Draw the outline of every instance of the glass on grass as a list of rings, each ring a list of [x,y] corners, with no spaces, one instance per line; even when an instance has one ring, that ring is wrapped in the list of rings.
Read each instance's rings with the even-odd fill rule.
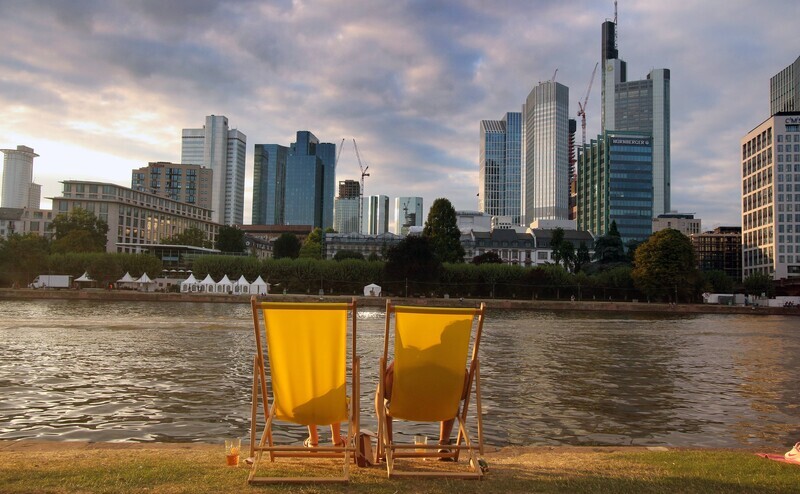
[[[228,466],[238,466],[239,462],[241,446],[241,438],[236,438],[234,439],[225,439],[225,447],[226,461]]]

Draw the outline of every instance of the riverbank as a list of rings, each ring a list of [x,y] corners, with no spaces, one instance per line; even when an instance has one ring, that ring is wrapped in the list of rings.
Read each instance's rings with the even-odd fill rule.
[[[7,493],[52,493],[85,492],[121,493],[134,492],[162,493],[277,492],[321,492],[385,493],[410,492],[448,493],[457,491],[461,493],[554,492],[602,492],[629,493],[703,492],[770,493],[795,492],[800,482],[800,466],[761,459],[749,451],[719,450],[699,450],[627,447],[619,448],[601,447],[510,447],[488,451],[485,457],[489,465],[488,476],[482,481],[466,481],[443,479],[417,479],[387,480],[384,465],[367,468],[351,467],[351,482],[348,486],[316,484],[300,486],[278,485],[267,488],[249,487],[246,482],[248,468],[243,462],[237,467],[226,467],[221,444],[40,442],[34,441],[0,441],[0,491]],[[264,468],[275,468],[282,474],[291,475],[304,472],[298,460],[280,459]],[[465,466],[432,462],[425,467],[441,469]],[[334,473],[338,471],[336,464],[330,464]]]
[[[626,301],[566,300],[467,299],[425,298],[414,298],[392,297],[393,302],[397,304],[440,306],[475,305],[484,301],[490,309],[569,311],[590,311],[654,313],[701,314],[743,314],[800,316],[800,307],[752,307],[703,304],[678,304],[650,303],[642,301],[630,302]],[[175,302],[216,303],[248,304],[249,296],[199,293],[189,294],[171,293],[142,292],[131,290],[112,290],[94,289],[72,290],[44,290],[0,288],[0,300],[81,300],[106,301]],[[274,294],[263,298],[267,300],[300,302],[309,301],[350,301],[353,296],[328,296],[289,294],[290,295]],[[386,297],[370,297],[356,296],[359,307],[385,307]]]

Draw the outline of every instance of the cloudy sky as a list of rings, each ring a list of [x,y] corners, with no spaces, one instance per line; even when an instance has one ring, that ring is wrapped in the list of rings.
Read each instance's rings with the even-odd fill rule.
[[[130,171],[152,161],[180,161],[180,129],[202,127],[206,114],[224,115],[247,136],[248,152],[245,221],[250,220],[253,144],[262,143],[290,144],[297,130],[310,130],[324,142],[345,142],[336,180],[360,178],[352,137],[371,172],[366,184],[366,194],[422,195],[427,209],[436,197],[448,197],[458,209],[477,209],[479,122],[517,110],[536,83],[553,77],[570,88],[570,113],[575,116],[600,53],[600,24],[613,16],[613,1],[486,0],[438,1],[367,0],[273,1],[155,0],[0,0],[0,147],[32,146],[40,156],[34,163],[34,174],[46,197],[58,196],[63,179],[92,179],[130,186]],[[643,79],[652,68],[671,68],[672,209],[699,214],[705,228],[740,224],[738,150],[740,138],[769,116],[769,78],[800,56],[797,34],[800,4],[797,0],[745,1],[741,0],[619,1],[619,56],[628,62],[628,79]],[[599,132],[599,74],[587,108],[589,137]]]

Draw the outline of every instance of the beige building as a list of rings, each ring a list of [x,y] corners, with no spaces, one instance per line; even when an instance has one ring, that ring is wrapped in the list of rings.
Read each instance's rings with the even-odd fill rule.
[[[13,233],[22,234],[32,233],[49,238],[53,235],[49,230],[50,224],[53,218],[52,210],[48,210],[25,208],[0,208],[0,238],[5,239]]]
[[[701,233],[701,219],[695,218],[693,214],[675,213],[665,213],[653,219],[652,232],[655,233],[661,230],[668,229],[673,229],[678,231],[687,236]]]
[[[147,167],[133,170],[132,175],[131,188],[136,191],[145,192],[177,201],[195,205],[202,208],[211,209],[212,205],[212,189],[213,171],[200,165],[186,164],[179,164],[167,162],[150,162]]]
[[[220,225],[211,221],[211,210],[148,193],[137,191],[110,183],[82,181],[64,181],[62,196],[52,198],[54,214],[67,213],[79,208],[90,211],[101,220],[106,221],[109,227],[106,248],[107,252],[135,252],[140,250],[129,244],[162,244],[163,240],[193,227],[200,229],[211,244],[215,243]]]

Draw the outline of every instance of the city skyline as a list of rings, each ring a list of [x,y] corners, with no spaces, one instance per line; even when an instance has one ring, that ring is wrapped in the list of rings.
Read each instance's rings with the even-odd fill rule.
[[[207,114],[223,115],[252,142],[291,142],[296,129],[308,129],[338,145],[342,138],[356,137],[363,162],[370,166],[364,195],[421,196],[427,206],[437,197],[448,197],[457,209],[477,210],[479,122],[514,110],[538,81],[555,80],[570,88],[570,118],[574,118],[597,60],[602,21],[613,17],[613,2],[568,4],[513,2],[500,5],[353,3],[296,2],[293,6],[216,2],[189,4],[63,3],[26,3],[22,9],[7,1],[2,27],[0,102],[7,117],[0,124],[0,147],[29,146],[37,151],[33,180],[43,185],[42,199],[61,195],[59,181],[77,178],[128,184],[131,171],[155,161],[180,162],[180,129],[197,127]],[[796,47],[789,43],[800,6],[790,1],[760,5],[707,2],[678,5],[639,1],[619,3],[619,47],[630,69],[628,80],[643,79],[652,68],[667,67],[672,71],[672,210],[697,213],[707,231],[718,225],[740,225],[739,139],[769,115],[769,79],[797,59]],[[352,147],[345,143],[335,180],[360,179],[359,165]],[[587,135],[594,136],[600,132],[600,92],[597,80],[587,107]],[[253,144],[248,144],[244,220],[252,218]],[[301,27],[325,22],[326,30],[308,30]],[[292,61],[307,60],[301,68]]]

